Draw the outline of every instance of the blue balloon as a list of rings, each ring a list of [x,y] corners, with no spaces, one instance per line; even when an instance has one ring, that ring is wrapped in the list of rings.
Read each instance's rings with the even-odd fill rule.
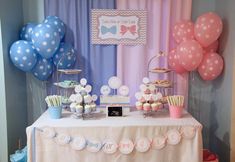
[[[61,43],[59,48],[53,57],[53,61],[55,66],[59,69],[69,69],[73,66],[76,61],[76,57],[75,52],[72,45],[68,43]]]
[[[40,80],[44,81],[48,79],[51,75],[53,71],[53,66],[52,59],[46,59],[39,56],[38,59],[38,60],[35,66],[32,70],[33,71],[31,71],[34,76]]]
[[[53,57],[54,54],[58,48],[60,43],[60,38],[59,34],[51,25],[47,24],[39,24],[33,29],[32,36],[32,42],[34,46],[35,47],[37,52],[43,57],[47,59]]]
[[[16,67],[23,71],[27,72],[31,70],[35,65],[37,61],[37,55],[33,48],[32,43],[23,40],[19,40],[19,41],[14,42],[10,48],[10,56],[11,60]]]
[[[35,23],[28,23],[26,24],[25,24],[21,30],[20,35],[20,39],[30,41],[31,43],[31,35],[34,28],[37,24]]]
[[[47,16],[45,20],[44,19],[43,23],[49,24],[54,27],[56,28],[60,35],[61,40],[62,40],[65,34],[65,30],[66,31],[64,22],[58,17],[56,16]]]

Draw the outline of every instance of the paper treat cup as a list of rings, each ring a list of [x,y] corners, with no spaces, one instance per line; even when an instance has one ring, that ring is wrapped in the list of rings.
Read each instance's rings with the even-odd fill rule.
[[[181,118],[183,109],[183,107],[175,106],[169,106],[170,117],[173,118]]]
[[[48,108],[49,114],[49,116],[53,119],[57,119],[61,118],[62,111],[62,107],[60,106],[52,106]]]

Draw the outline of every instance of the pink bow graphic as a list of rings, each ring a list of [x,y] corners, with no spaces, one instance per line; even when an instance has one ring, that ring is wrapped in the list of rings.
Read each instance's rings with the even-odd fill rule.
[[[136,32],[136,25],[128,26],[130,27],[123,25],[121,25],[121,32],[119,32],[123,35],[128,31],[132,33],[134,35]]]

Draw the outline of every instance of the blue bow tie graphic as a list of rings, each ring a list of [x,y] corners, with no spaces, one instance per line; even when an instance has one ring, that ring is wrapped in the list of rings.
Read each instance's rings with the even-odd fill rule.
[[[103,35],[109,32],[109,33],[116,34],[117,30],[116,26],[112,26],[109,28],[105,26],[102,25],[101,27],[101,31],[102,35]]]

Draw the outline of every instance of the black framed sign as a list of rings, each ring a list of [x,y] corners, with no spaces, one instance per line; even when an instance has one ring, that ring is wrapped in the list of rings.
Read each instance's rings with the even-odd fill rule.
[[[121,106],[116,106],[110,105],[112,106],[107,106],[107,117],[122,117],[123,115],[123,107]]]

